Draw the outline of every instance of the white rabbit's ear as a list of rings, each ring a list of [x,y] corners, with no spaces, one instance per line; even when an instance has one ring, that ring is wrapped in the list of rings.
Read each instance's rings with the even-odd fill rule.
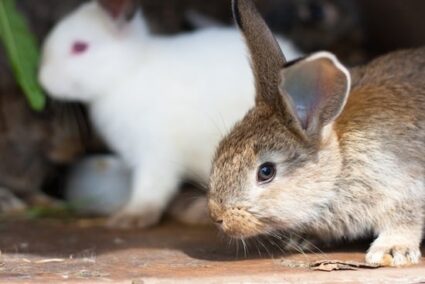
[[[131,20],[136,13],[137,12],[138,4],[139,3],[135,0],[98,0],[98,2],[102,8],[106,10],[111,17],[116,20],[123,20],[127,21]]]
[[[347,100],[350,88],[350,75],[348,71],[337,59],[334,55],[328,52],[319,52],[312,55],[287,64],[280,74],[280,80],[279,89],[280,93],[287,101],[291,102],[291,107],[302,127],[308,134],[316,134],[320,132],[322,128],[333,121],[341,112]]]

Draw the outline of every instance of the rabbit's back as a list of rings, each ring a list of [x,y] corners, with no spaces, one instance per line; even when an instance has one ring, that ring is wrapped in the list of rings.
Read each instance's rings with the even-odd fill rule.
[[[98,129],[111,146],[132,164],[137,164],[140,158],[154,152],[174,151],[169,158],[170,161],[183,160],[186,164],[180,166],[192,172],[198,171],[197,175],[208,176],[210,160],[216,143],[247,110],[254,105],[254,84],[247,57],[240,51],[244,49],[242,40],[236,30],[211,30],[201,33],[191,34],[181,37],[158,38],[145,52],[146,56],[140,67],[102,98],[91,105],[92,118]]]
[[[386,84],[390,82],[392,84],[408,84],[418,88],[425,88],[425,83],[424,79],[425,75],[425,46],[420,48],[403,50],[398,51],[379,57],[368,64],[364,66],[352,69],[353,81],[353,89],[359,88],[362,86],[374,84]]]
[[[343,151],[346,155],[346,160],[355,165],[381,165],[383,170],[385,165],[393,162],[395,167],[402,168],[406,165],[415,172],[419,170],[419,174],[423,176],[425,167],[425,47],[420,49],[399,51],[379,58],[373,61],[368,65],[351,70],[353,77],[352,90],[343,113],[336,122],[336,128]]]

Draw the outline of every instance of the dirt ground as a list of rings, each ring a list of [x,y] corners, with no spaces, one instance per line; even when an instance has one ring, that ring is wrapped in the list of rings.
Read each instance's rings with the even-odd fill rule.
[[[419,265],[403,268],[360,269],[356,271],[314,271],[307,266],[314,261],[335,259],[342,260],[362,261],[364,252],[367,248],[367,243],[360,243],[349,247],[341,246],[324,252],[317,251],[288,255],[284,255],[270,245],[250,243],[247,255],[240,245],[238,249],[235,243],[231,244],[212,227],[188,227],[168,221],[158,227],[147,230],[132,230],[124,231],[105,228],[101,220],[16,219],[0,221],[0,246],[1,250],[0,283],[106,283],[110,282],[129,283],[160,283],[164,282],[217,283],[259,282],[278,283],[298,282],[309,283],[357,283],[361,282],[388,283],[416,283],[425,282],[425,260]]]

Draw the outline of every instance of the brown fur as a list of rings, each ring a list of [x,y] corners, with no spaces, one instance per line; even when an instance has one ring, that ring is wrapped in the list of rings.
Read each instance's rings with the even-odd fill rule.
[[[367,65],[351,70],[351,91],[341,114],[334,99],[328,100],[325,107],[319,109],[322,116],[328,108],[337,118],[328,122],[324,120],[317,125],[320,135],[312,135],[298,122],[288,94],[279,90],[278,86],[282,60],[268,60],[279,57],[274,41],[270,40],[269,31],[262,23],[251,0],[234,1],[234,10],[248,43],[257,86],[257,104],[218,146],[210,179],[209,207],[212,216],[226,233],[241,238],[282,231],[309,235],[323,241],[357,238],[372,235],[377,236],[366,256],[367,262],[386,264],[390,255],[390,265],[401,265],[418,262],[420,255],[419,246],[422,236],[425,200],[425,48],[397,52],[379,58]],[[276,166],[276,177],[271,183],[259,184],[256,180],[256,171],[263,162],[273,162]]]

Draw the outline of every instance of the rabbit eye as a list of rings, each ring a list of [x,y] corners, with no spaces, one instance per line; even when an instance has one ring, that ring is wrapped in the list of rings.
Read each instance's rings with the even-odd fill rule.
[[[271,182],[274,178],[276,174],[276,168],[274,164],[269,162],[267,162],[259,166],[259,168],[257,174],[257,181],[261,183],[266,183]]]
[[[84,52],[88,49],[88,43],[81,41],[77,41],[73,43],[71,50],[72,54],[80,54]]]

